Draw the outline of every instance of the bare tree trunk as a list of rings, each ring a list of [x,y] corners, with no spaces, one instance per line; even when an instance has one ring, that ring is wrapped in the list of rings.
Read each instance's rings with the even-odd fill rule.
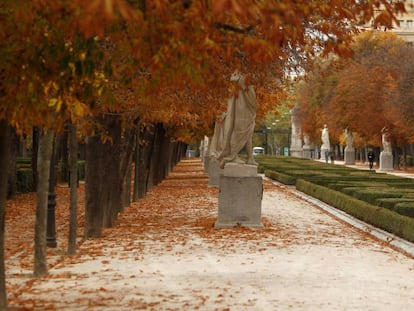
[[[69,133],[70,129],[68,128],[71,126],[68,121],[66,124],[67,126],[67,130],[65,130],[63,135],[60,136],[58,141],[57,148],[57,154],[55,158],[56,163],[60,163],[60,174],[59,176],[61,181],[68,182],[69,182],[69,158],[68,160],[69,152]]]
[[[87,162],[86,177],[86,199],[85,222],[85,237],[101,237],[101,232],[103,227],[112,227],[116,219],[118,214],[122,209],[122,183],[120,167],[121,139],[121,121],[119,116],[106,115],[98,119],[105,128],[109,138],[104,143],[101,136],[95,136],[88,139],[86,162]]]
[[[160,156],[161,138],[162,132],[161,127],[163,126],[159,123],[155,125],[154,130],[153,142],[153,146],[150,159],[149,172],[148,183],[147,188],[149,189],[158,184],[159,182]]]
[[[120,173],[122,185],[122,208],[130,206],[131,200],[131,171],[132,161],[136,143],[137,129],[135,128],[131,128],[124,131],[124,137],[122,145],[122,153],[121,158]]]
[[[100,136],[88,137],[88,140],[86,150],[86,195],[85,218],[84,235],[86,238],[93,237],[100,237],[102,233],[103,221],[103,207],[101,203],[102,199],[100,196],[101,190],[101,180],[103,176],[103,172],[102,172],[100,156],[102,156],[101,149],[102,144]]]
[[[124,179],[125,180],[123,186],[123,208],[128,207],[130,207],[131,201],[131,197],[132,171],[132,165],[130,164],[127,171],[126,175]]]
[[[138,200],[139,196],[139,177],[140,171],[139,167],[140,155],[140,148],[139,144],[140,140],[140,131],[137,131],[135,148],[134,161],[135,162],[134,169],[134,176],[133,193],[132,202],[136,202]]]
[[[138,150],[139,157],[137,165],[138,165],[138,169],[139,173],[136,181],[138,189],[138,198],[144,198],[150,186],[150,171],[151,157],[153,153],[154,137],[154,129],[146,127],[140,135],[139,152]]]
[[[78,168],[78,151],[77,132],[77,128],[75,124],[69,124],[69,155],[70,189],[70,223],[69,227],[68,250],[68,254],[72,255],[77,253],[76,252],[77,212],[77,202]]]
[[[32,162],[33,182],[33,191],[36,191],[38,182],[38,175],[37,162],[38,154],[39,146],[38,148],[39,142],[39,128],[35,127],[34,126],[32,133]]]
[[[122,135],[121,121],[119,116],[105,116],[104,123],[111,138],[111,142],[108,141],[104,143],[104,152],[102,155],[104,172],[105,176],[102,180],[102,191],[100,195],[107,198],[104,202],[104,227],[112,227],[119,213],[122,209],[122,187],[121,164],[121,133]]]
[[[3,310],[7,309],[7,297],[5,277],[5,257],[4,250],[5,242],[4,244],[5,223],[6,201],[7,194],[8,174],[9,142],[9,127],[6,120],[0,120],[0,310]]]
[[[49,184],[50,166],[54,134],[52,130],[45,133],[41,133],[39,139],[39,147],[37,163],[38,165],[38,176],[37,201],[35,231],[35,245],[34,276],[38,277],[47,274],[46,249],[47,249],[46,240],[47,209]]]
[[[9,131],[10,138],[9,139],[9,146],[10,150],[9,159],[9,163],[8,168],[9,172],[8,183],[9,181],[8,192],[8,197],[11,198],[16,195],[17,189],[17,159],[19,151],[20,139],[20,138],[17,134],[14,128],[10,128]]]

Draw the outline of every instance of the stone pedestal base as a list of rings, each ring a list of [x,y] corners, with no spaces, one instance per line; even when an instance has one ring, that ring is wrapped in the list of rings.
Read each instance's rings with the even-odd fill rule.
[[[210,159],[208,165],[208,171],[207,173],[209,177],[209,181],[208,186],[211,187],[218,187],[219,185],[219,178],[222,173],[223,173],[223,169],[220,168],[220,164],[214,157],[210,157]]]
[[[261,205],[263,189],[261,176],[257,176],[257,167],[254,165],[245,165],[235,164],[228,167],[229,163],[224,167],[224,174],[220,176],[219,183],[219,187],[220,191],[219,196],[218,217],[214,227],[218,228],[222,228],[239,226],[255,228],[264,228],[261,219]],[[236,166],[243,167],[242,172],[236,172]],[[251,176],[253,173],[253,167],[256,171],[255,176]],[[225,176],[228,174],[232,176]],[[241,176],[244,174],[248,176]]]
[[[354,165],[355,163],[355,150],[353,149],[349,149],[351,150],[345,150],[344,159],[344,164],[347,165]]]
[[[303,148],[303,157],[306,158],[310,158],[308,159],[312,158],[312,153],[311,148]]]
[[[329,157],[327,160],[326,156],[329,155],[330,150],[328,149],[321,149],[321,155],[320,159],[324,161],[328,161],[329,163]]]
[[[223,173],[224,176],[233,177],[253,177],[257,176],[257,165],[245,164],[233,163],[231,162],[226,164],[224,168]]]
[[[302,148],[292,149],[291,147],[290,152],[290,156],[294,157],[303,158],[304,156],[304,150]]]
[[[380,154],[380,165],[379,170],[382,171],[388,171],[393,170],[393,157],[391,152],[386,152],[382,151]]]
[[[204,155],[203,161],[203,165],[204,171],[207,175],[208,174],[210,161],[211,160],[211,156],[207,155],[205,157]]]

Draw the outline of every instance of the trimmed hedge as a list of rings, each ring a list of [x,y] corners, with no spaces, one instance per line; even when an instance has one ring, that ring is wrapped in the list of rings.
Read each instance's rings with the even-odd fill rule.
[[[30,158],[19,158],[17,171],[16,172],[17,182],[16,189],[18,193],[25,193],[34,191],[34,183],[32,170],[31,165],[28,161],[30,161]],[[83,160],[78,160],[78,171],[79,177],[78,175],[79,180],[84,180],[86,171],[86,162]]]
[[[412,201],[408,201],[406,202],[401,202],[396,204],[392,209],[394,211],[402,215],[408,216],[413,218],[414,220],[414,202]]]
[[[28,169],[22,168],[23,169],[18,169],[16,173],[17,175],[17,192],[20,193],[25,193],[29,192],[34,191],[34,183],[32,169]]]
[[[81,180],[85,180],[86,172],[86,161],[84,160],[79,160],[78,163],[78,179]]]
[[[396,204],[406,202],[413,202],[414,204],[414,198],[409,198],[401,197],[399,198],[381,198],[376,200],[376,205],[386,208],[391,209],[393,209]]]
[[[409,241],[414,242],[414,218],[401,215],[384,208],[373,205],[349,196],[342,193],[313,183],[302,179],[298,179],[296,185],[297,189],[345,212],[363,221],[401,237]]]
[[[266,170],[265,172],[265,176],[282,183],[288,185],[295,185],[296,183],[296,178],[292,176],[291,176],[271,170]]]
[[[297,189],[323,201],[359,219],[410,241],[414,243],[414,180],[373,171],[356,169],[324,163],[308,159],[288,157],[269,157],[263,156],[258,162],[266,176],[282,183],[292,185],[296,183]]]

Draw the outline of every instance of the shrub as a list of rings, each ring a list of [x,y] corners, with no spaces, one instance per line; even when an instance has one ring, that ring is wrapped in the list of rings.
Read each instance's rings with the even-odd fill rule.
[[[376,204],[376,200],[380,198],[401,198],[403,194],[401,192],[391,191],[387,188],[382,188],[376,187],[378,188],[369,188],[361,189],[352,193],[353,196],[360,200],[365,201],[371,204]]]
[[[396,204],[392,209],[394,211],[402,215],[408,216],[414,218],[414,201],[407,201],[405,202],[401,202]]]
[[[406,202],[412,202],[413,205],[414,201],[414,198],[409,198],[402,197],[398,198],[380,198],[376,200],[376,205],[386,208],[390,209],[392,210],[396,204]]]
[[[17,173],[17,192],[22,193],[24,193],[34,191],[34,185],[32,169],[28,169],[24,168],[22,169],[18,169],[16,173]]]
[[[78,176],[79,180],[85,180],[86,172],[86,161],[84,160],[79,160],[78,163]]]
[[[363,221],[401,237],[409,241],[414,242],[414,219],[403,215],[398,214],[382,207],[378,207],[368,203],[346,195],[340,192],[317,185],[299,178],[296,184],[297,189],[318,199],[325,202],[330,205],[342,210],[347,213]]]
[[[265,176],[284,184],[289,185],[295,185],[296,181],[296,179],[295,177],[280,173],[270,170],[266,170],[265,172]]]

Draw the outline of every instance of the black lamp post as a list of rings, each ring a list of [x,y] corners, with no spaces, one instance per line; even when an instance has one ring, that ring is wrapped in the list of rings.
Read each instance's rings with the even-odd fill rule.
[[[46,242],[47,246],[53,248],[57,247],[56,237],[55,222],[55,213],[56,199],[55,201],[56,196],[54,191],[55,185],[55,143],[53,143],[51,160],[50,163],[49,189],[48,196],[47,219],[47,223]]]

